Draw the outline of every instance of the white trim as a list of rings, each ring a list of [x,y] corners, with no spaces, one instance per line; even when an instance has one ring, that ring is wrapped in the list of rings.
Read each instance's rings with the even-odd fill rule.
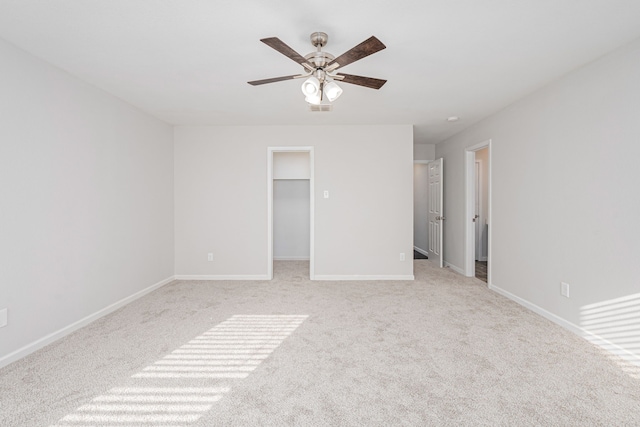
[[[19,349],[0,358],[0,368],[8,365],[38,350],[91,323],[100,318],[109,314],[143,296],[175,280],[175,276],[171,276],[167,278],[101,309],[69,325],[47,335]]]
[[[309,147],[310,167],[310,254],[309,258],[310,264],[310,280],[314,280],[315,276],[315,203],[315,186],[314,182],[315,178],[315,170],[314,147]]]
[[[490,139],[465,148],[465,193],[464,226],[464,268],[462,274],[468,277],[475,277],[475,223],[470,219],[474,217],[475,205],[475,200],[474,196],[475,188],[475,152],[488,147],[488,158],[487,173],[488,177],[487,188],[487,193],[488,202],[486,223],[491,225],[492,221],[492,171],[493,167],[492,156],[492,140]],[[492,262],[490,261],[492,257],[492,237],[493,227],[490,226],[487,234],[488,244],[487,260],[488,264],[487,279],[488,284],[492,284]]]
[[[428,251],[422,249],[416,246],[414,246],[414,249],[415,251],[420,253],[426,256],[428,256]]]
[[[479,257],[479,260],[478,261],[484,262],[488,262],[488,257],[486,257],[482,256],[484,257]]]
[[[545,318],[570,331],[612,354],[616,355],[633,364],[640,366],[640,355],[636,354],[593,333],[530,302],[494,285],[488,285],[489,289],[511,300]]]
[[[271,148],[267,148],[267,228],[267,272],[268,280],[273,279],[273,152]]]
[[[309,261],[311,257],[303,256],[274,256],[273,259],[275,261]]]
[[[273,279],[273,260],[275,259],[273,255],[273,152],[309,152],[310,170],[309,182],[310,186],[310,254],[309,258],[310,264],[310,280],[314,280],[315,274],[315,264],[314,260],[315,254],[315,191],[314,176],[315,172],[314,165],[314,146],[286,146],[282,147],[267,147],[267,247],[267,280]],[[259,278],[254,279],[238,279],[241,280],[266,280]],[[226,279],[201,279],[204,280],[228,280]],[[258,278],[263,276],[254,276]],[[230,280],[236,280],[232,278]]]
[[[314,280],[331,281],[370,281],[393,280],[398,281],[415,280],[415,275],[316,275]]]
[[[483,200],[482,196],[484,164],[482,159],[479,159],[474,156],[475,163],[477,168],[477,174],[473,174],[477,181],[474,190],[474,199],[478,198],[478,217],[474,225],[479,232],[474,233],[474,237],[475,247],[474,251],[475,259],[479,261],[483,260],[482,253],[482,227],[486,222],[483,212]],[[475,194],[475,189],[479,189],[478,194]],[[476,239],[478,234],[480,235],[480,239]]]
[[[470,218],[474,217],[475,195],[475,181],[473,168],[475,168],[475,151],[467,149],[465,151],[465,193],[464,224],[464,268],[462,274],[468,277],[475,277],[475,229],[473,221]]]
[[[239,280],[243,281],[262,280],[271,280],[272,277],[268,275],[179,275],[175,276],[176,280],[191,281],[212,281],[227,280],[232,281]]]
[[[444,261],[444,266],[447,268],[449,268],[459,274],[466,276],[464,269],[461,268],[450,263],[446,261]]]
[[[488,140],[488,151],[487,180],[488,178],[487,187],[487,199],[488,203],[487,210],[487,217],[485,222],[488,226],[487,241],[487,283],[492,285],[492,269],[493,265],[492,258],[492,244],[493,240],[492,235],[493,230],[492,223],[492,199],[493,195],[492,180],[492,172],[494,164],[492,159],[493,155],[492,141]]]

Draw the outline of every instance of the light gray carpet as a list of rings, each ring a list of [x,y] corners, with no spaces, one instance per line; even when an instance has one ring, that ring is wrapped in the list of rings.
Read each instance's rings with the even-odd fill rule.
[[[428,260],[416,260],[414,282],[309,282],[307,262],[276,262],[273,282],[174,282],[28,357],[0,370],[0,426],[7,426],[252,426],[328,426],[469,425],[640,426],[640,374],[582,339],[487,289],[482,281],[432,267]],[[301,316],[287,319],[273,315]]]

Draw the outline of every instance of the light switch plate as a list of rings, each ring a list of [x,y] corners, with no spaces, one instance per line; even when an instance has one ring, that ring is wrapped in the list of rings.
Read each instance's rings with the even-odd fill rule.
[[[561,283],[561,295],[566,297],[569,298],[569,289],[570,287],[568,283],[562,282]]]
[[[8,321],[8,309],[5,308],[5,309],[0,310],[0,327],[3,327],[7,325]]]

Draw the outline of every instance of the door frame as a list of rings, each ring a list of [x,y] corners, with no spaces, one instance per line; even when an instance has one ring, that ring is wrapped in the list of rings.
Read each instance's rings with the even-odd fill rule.
[[[488,180],[487,184],[488,214],[487,223],[489,224],[488,237],[488,247],[487,260],[488,264],[487,281],[488,286],[492,284],[492,240],[491,236],[493,231],[492,222],[492,170],[493,166],[491,145],[492,141],[490,139],[466,148],[465,149],[465,209],[464,226],[465,238],[464,244],[465,252],[465,265],[464,272],[466,277],[475,277],[475,224],[472,220],[475,214],[475,167],[476,157],[475,152],[488,147],[488,161],[487,170]]]
[[[273,280],[273,155],[277,152],[309,152],[310,172],[309,182],[310,188],[310,264],[310,280],[315,280],[314,256],[315,238],[314,213],[315,209],[314,184],[314,146],[287,146],[283,147],[267,147],[267,272],[268,280]]]

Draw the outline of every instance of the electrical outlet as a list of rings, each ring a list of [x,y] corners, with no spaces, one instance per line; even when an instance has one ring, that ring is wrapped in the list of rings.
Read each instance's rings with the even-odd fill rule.
[[[400,261],[405,261],[405,253],[400,253],[400,257],[399,255]]]
[[[568,283],[562,282],[561,283],[561,295],[566,297],[569,298],[569,290],[570,286]]]
[[[7,326],[8,320],[8,309],[5,308],[5,309],[0,310],[0,328],[3,327]]]
[[[208,253],[208,261],[211,261],[209,262],[213,261],[213,253]]]
[[[329,192],[328,190],[324,190],[323,194],[324,196],[324,198],[329,198]]]

